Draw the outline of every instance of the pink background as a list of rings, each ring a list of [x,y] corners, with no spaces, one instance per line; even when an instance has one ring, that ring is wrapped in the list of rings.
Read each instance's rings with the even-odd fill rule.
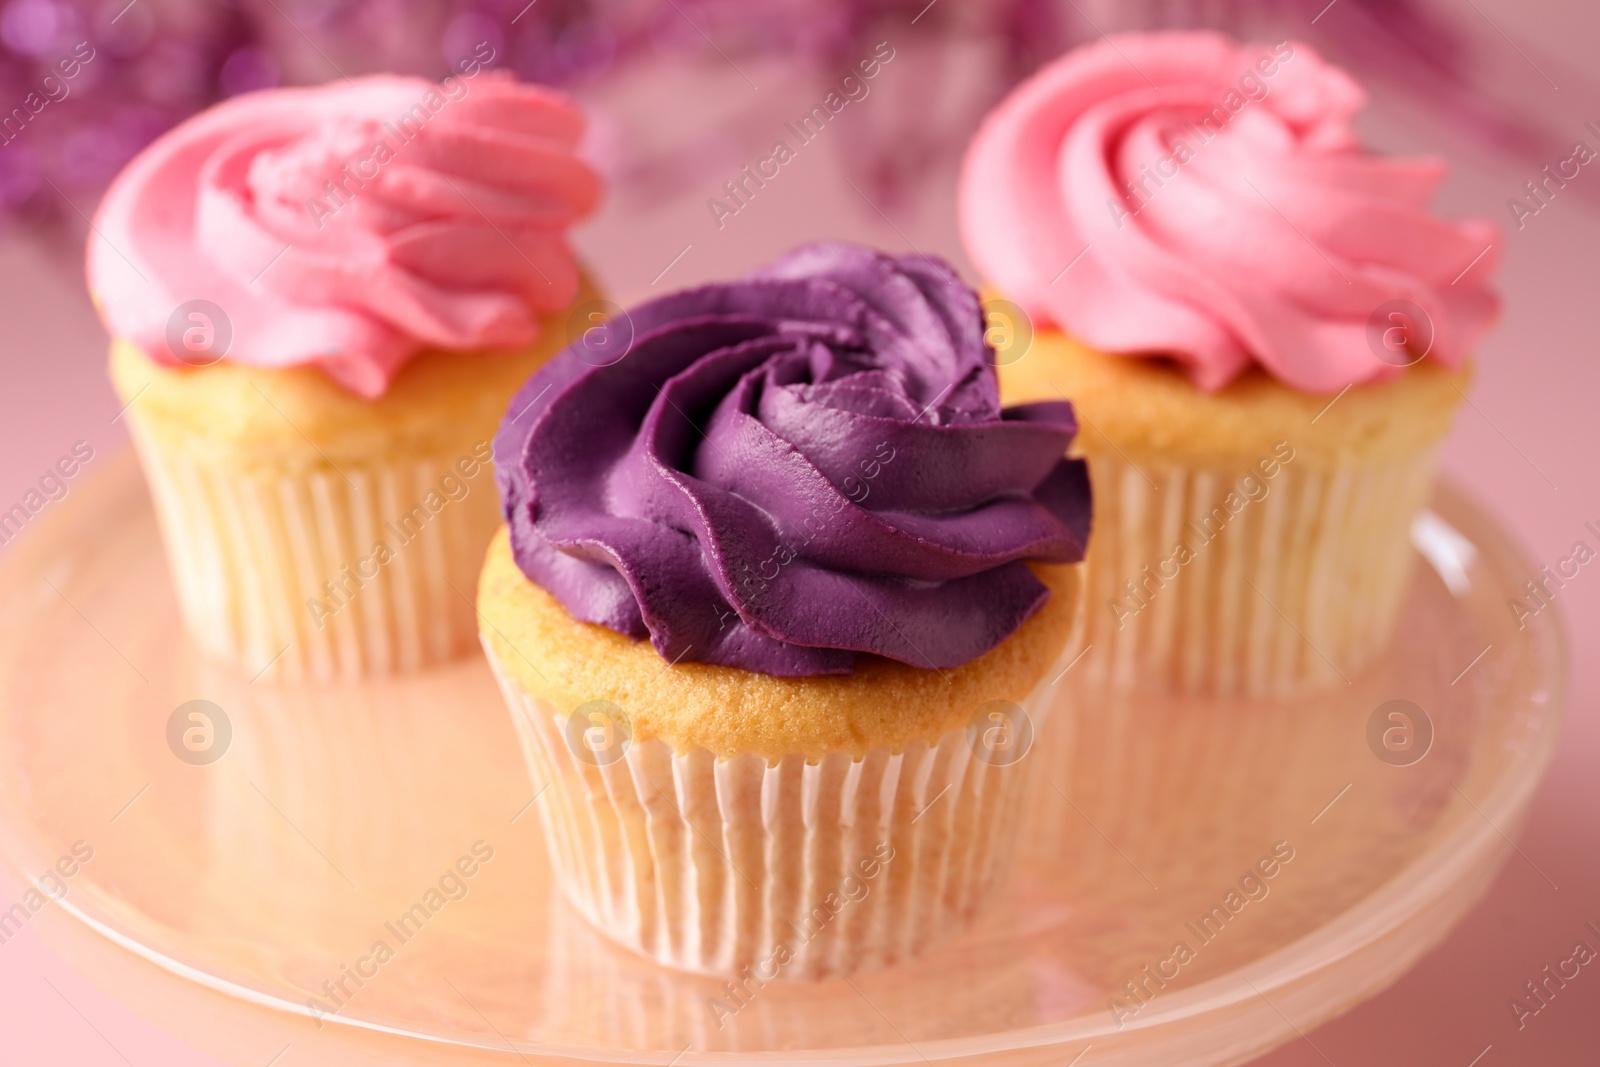
[[[1527,858],[1513,857],[1489,894],[1447,941],[1386,993],[1263,1059],[1258,1065],[1450,1065],[1584,1065],[1600,1062],[1600,969],[1588,968],[1520,1032],[1507,1005],[1527,980],[1569,954],[1589,921],[1600,923],[1600,744],[1600,669],[1590,651],[1600,642],[1600,568],[1584,568],[1555,601],[1568,627],[1571,669],[1564,741],[1517,842]],[[1570,193],[1505,237],[1503,279],[1508,312],[1483,351],[1472,405],[1462,412],[1445,454],[1446,474],[1489,506],[1538,566],[1567,555],[1588,521],[1600,525],[1600,481],[1593,472],[1600,447],[1600,367],[1592,334],[1600,260],[1600,215]],[[692,188],[643,203],[621,196],[579,240],[610,292],[623,304],[651,291],[651,280],[688,244],[655,291],[742,269],[799,240],[832,235],[960,257],[950,207],[951,175],[931,174],[925,194],[889,223],[842,178],[831,145],[807,153],[721,232],[710,223],[703,201],[715,188]],[[102,456],[126,445],[104,369],[104,339],[81,286],[77,249],[60,252],[36,238],[8,237],[0,246],[0,289],[7,308],[0,391],[0,507],[9,506],[76,440],[88,440]],[[220,1063],[140,1018],[57,958],[30,930],[0,948],[0,1063],[212,1067]],[[1444,209],[1509,221],[1506,203],[1534,173],[1467,142],[1451,140],[1426,116],[1380,98],[1368,133],[1386,151],[1443,151],[1459,164],[1442,200]],[[1576,67],[1592,66],[1600,16],[1575,4],[1477,1],[1484,17]],[[1594,142],[1581,123],[1600,116],[1600,103],[1554,89],[1507,44],[1499,72],[1559,127]],[[681,109],[672,121],[716,130],[738,79],[719,86],[685,75],[682,85],[652,86],[656,99],[701,99],[704,107]],[[784,71],[744,68],[765,91],[805,99],[811,87],[785,81]],[[594,100],[601,114],[624,115],[625,85]],[[626,117],[600,123],[614,141],[632,135]],[[1549,161],[1567,158],[1571,142],[1550,144]],[[671,141],[671,126],[650,126],[657,139]],[[261,1049],[263,1066],[282,1046]],[[1576,181],[1600,182],[1588,167]],[[651,106],[636,100],[635,120]]]

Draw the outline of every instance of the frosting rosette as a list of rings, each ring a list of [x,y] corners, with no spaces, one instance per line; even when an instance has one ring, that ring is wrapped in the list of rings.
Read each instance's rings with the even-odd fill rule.
[[[978,298],[946,264],[919,256],[894,258],[857,246],[829,243],[800,248],[741,280],[679,292],[636,307],[554,357],[515,396],[495,442],[498,476],[516,564],[578,619],[651,641],[660,655],[782,675],[849,673],[862,652],[926,668],[949,668],[976,658],[1015,631],[1050,595],[1023,560],[1070,562],[1082,559],[1090,523],[1090,491],[1083,461],[1063,458],[1077,425],[1069,402],[1001,407]]]
[[[436,83],[412,77],[372,76],[315,87],[264,91],[236,97],[181,124],[150,145],[117,177],[98,211],[88,259],[89,282],[107,327],[163,363],[193,362],[175,343],[171,321],[199,301],[213,306],[206,319],[224,318],[225,342],[206,337],[208,355],[264,368],[316,364],[347,389],[369,398],[381,395],[405,360],[424,349],[493,350],[526,346],[538,338],[540,313],[564,307],[578,292],[578,271],[565,230],[597,205],[601,182],[575,151],[585,124],[580,111],[561,94],[486,72]]]
[[[1443,220],[1427,208],[1447,169],[1440,160],[1385,158],[1363,151],[1351,123],[1366,101],[1362,88],[1304,44],[1244,45],[1212,32],[1121,35],[1070,53],[1025,81],[987,117],[966,156],[960,191],[960,223],[967,250],[986,279],[1036,318],[1053,323],[1102,351],[1171,358],[1204,390],[1219,390],[1254,362],[1295,390],[1323,393],[1398,375],[1406,359],[1381,358],[1369,332],[1384,306],[1404,301],[1409,354],[1457,367],[1497,314],[1499,302],[1486,285],[1498,257],[1496,228],[1486,220]]]

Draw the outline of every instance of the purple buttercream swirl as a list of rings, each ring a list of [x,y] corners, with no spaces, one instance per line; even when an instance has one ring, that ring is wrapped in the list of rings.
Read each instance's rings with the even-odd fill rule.
[[[1090,523],[1090,492],[1084,463],[1063,456],[1077,426],[1070,403],[1050,401],[1001,409],[978,297],[944,263],[918,256],[895,258],[848,244],[826,243],[799,248],[743,280],[684,291],[643,304],[553,358],[516,395],[496,438],[497,471],[515,559],[528,578],[553,593],[574,617],[650,641],[667,661],[694,660],[785,676],[851,672],[858,652],[872,653],[924,668],[954,668],[997,645],[1043,605],[1050,593],[1022,560],[1070,562],[1082,559]],[[590,352],[627,352],[609,365],[595,366]]]

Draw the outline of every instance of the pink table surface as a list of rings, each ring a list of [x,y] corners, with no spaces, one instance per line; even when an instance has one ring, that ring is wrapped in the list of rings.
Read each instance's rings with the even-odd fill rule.
[[[1600,669],[1592,652],[1600,642],[1600,569],[1585,568],[1555,600],[1568,629],[1571,667],[1564,740],[1506,868],[1488,895],[1451,936],[1396,985],[1366,1004],[1257,1061],[1257,1067],[1396,1065],[1580,1067],[1600,1063],[1600,969],[1587,968],[1520,1029],[1507,1004],[1545,966],[1566,958],[1580,938],[1600,947],[1584,924],[1600,920]],[[1446,448],[1445,473],[1489,506],[1538,566],[1567,555],[1588,521],[1600,525],[1600,421],[1594,416],[1600,385],[1594,328],[1600,260],[1600,216],[1569,196],[1505,238],[1503,284],[1508,306],[1503,325],[1482,350],[1478,382]],[[846,184],[826,148],[795,163],[795,175],[719,233],[709,221],[703,188],[675,196],[643,213],[621,209],[589,226],[580,244],[610,290],[625,301],[646,293],[658,272],[689,244],[658,289],[751,266],[797,240],[832,235],[960,257],[949,210],[949,175],[937,178],[909,214],[890,224]],[[126,445],[104,369],[104,338],[82,289],[76,260],[27,237],[0,240],[0,292],[6,326],[0,345],[0,510],[14,502],[77,440],[107,454]],[[217,1067],[221,1063],[147,1022],[70,968],[28,930],[0,948],[0,1065]],[[1390,151],[1441,150],[1462,162],[1442,197],[1446,210],[1509,219],[1504,203],[1534,174],[1443,136],[1425,117],[1381,103],[1370,133]],[[1484,12],[1583,65],[1599,39],[1596,13],[1566,5],[1482,4]],[[1526,70],[1530,95],[1548,90],[1550,111],[1570,116],[1574,138],[1600,103],[1559,96]],[[1554,144],[1550,159],[1566,158],[1567,145]],[[282,1046],[260,1050],[264,1067]],[[291,1049],[280,1067],[295,1067]]]

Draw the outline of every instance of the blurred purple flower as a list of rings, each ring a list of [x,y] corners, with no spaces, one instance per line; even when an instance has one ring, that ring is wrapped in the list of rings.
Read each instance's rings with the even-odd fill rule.
[[[444,69],[449,71],[460,70],[459,64],[471,57],[480,54],[479,49],[486,46],[490,54],[500,57],[505,56],[505,38],[501,23],[477,12],[468,12],[453,19],[445,29],[442,41],[440,61]]]
[[[851,131],[848,158],[858,180],[890,207],[934,165],[960,152],[978,114],[1036,66],[1103,31],[1207,25],[1248,37],[1307,36],[1307,5],[1301,0],[1144,0],[1115,5],[1049,0],[702,0],[0,0],[0,121],[0,199],[0,217],[77,219],[119,167],[159,132],[221,98],[274,85],[315,83],[381,70],[440,77],[466,58],[493,49],[492,62],[527,79],[578,89],[630,63],[675,62],[715,65],[769,55],[832,78],[886,38],[921,55],[901,68],[916,90],[889,97]],[[1458,126],[1539,169],[1550,149],[1571,139],[1523,102],[1507,98],[1479,62],[1485,49],[1504,49],[1485,27],[1440,16],[1423,0],[1344,0],[1315,25],[1316,45],[1330,57],[1383,85],[1412,95]],[[968,94],[957,114],[930,114],[928,102],[946,79],[939,43],[980,45],[995,59],[989,80]],[[697,141],[675,157],[620,169],[641,182],[672,181],[705,171],[713,154]],[[49,74],[68,87],[35,112],[24,105]],[[1542,58],[1566,85],[1581,91],[1588,76]],[[62,79],[59,63],[80,50],[76,75]],[[1600,186],[1584,186],[1580,196],[1600,196]]]
[[[25,146],[12,145],[0,152],[0,207],[13,208],[26,202],[37,192],[41,184],[41,173],[33,153]]]
[[[45,0],[12,0],[0,15],[0,38],[10,50],[26,55],[38,56],[60,46],[72,30],[72,24],[77,21],[77,14],[68,7]]]
[[[233,51],[223,63],[219,74],[218,88],[221,95],[228,96],[278,86],[280,79],[280,72],[276,58],[265,48],[259,45],[247,45]]]

